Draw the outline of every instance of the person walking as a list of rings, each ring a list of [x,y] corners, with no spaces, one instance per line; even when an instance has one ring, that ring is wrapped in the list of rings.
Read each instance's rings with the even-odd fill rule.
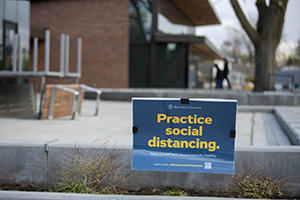
[[[231,85],[230,80],[228,78],[229,70],[228,66],[228,62],[226,58],[222,59],[224,60],[224,69],[222,73],[221,86],[222,84],[224,79],[226,79],[228,84],[228,88],[230,89],[232,88]]]
[[[215,85],[216,83],[215,89],[221,89],[222,87],[222,79],[223,81],[222,77],[222,73],[223,73],[220,69],[217,64],[214,64],[215,68],[216,66],[217,72],[215,80]]]

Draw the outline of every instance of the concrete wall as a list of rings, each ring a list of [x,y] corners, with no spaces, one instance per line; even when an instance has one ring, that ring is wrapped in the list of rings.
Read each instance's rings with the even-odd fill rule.
[[[46,154],[45,149],[43,145],[18,145],[0,144],[0,181],[14,182],[24,184],[32,184],[37,185],[44,184],[47,176],[43,170],[34,166],[39,166],[48,170],[51,175],[57,180],[56,171],[60,169],[57,164],[63,161],[64,154],[69,155],[75,147],[68,145],[50,144],[48,154]],[[205,191],[216,190],[225,190],[229,185],[231,175],[199,173],[167,172],[143,171],[130,171],[131,163],[132,149],[122,149],[123,156],[120,158],[125,160],[129,171],[133,172],[133,176],[131,180],[127,182],[124,186],[134,189],[146,187],[156,187],[160,188],[169,187],[182,187]],[[300,146],[290,146],[288,147],[280,146],[278,147],[257,147],[237,148],[235,152],[235,158],[236,172],[240,171],[244,163],[257,163],[262,167],[266,167],[275,173],[281,170],[281,175],[287,175],[295,181],[291,183],[294,187],[292,191],[287,191],[287,194],[294,196],[300,196],[300,173],[299,169],[300,151]],[[92,147],[80,147],[85,151]],[[49,176],[47,184],[51,184],[51,180]]]
[[[214,90],[208,90],[186,89],[139,89],[117,89],[99,88],[102,92],[101,97],[102,100],[131,101],[132,97],[150,97],[183,98],[211,98],[228,99],[232,99],[237,100],[239,105],[268,105],[266,106],[275,105],[282,105],[293,106],[300,105],[300,94],[295,94],[287,92],[285,93],[268,92],[258,93],[244,91],[232,90],[228,91],[226,90],[222,91]],[[86,99],[95,99],[95,94],[86,91],[85,96]]]
[[[45,169],[45,158],[46,158],[44,145],[34,145],[12,144],[0,144],[0,182],[8,182],[12,183],[16,182],[17,183],[26,185],[27,184],[36,184],[40,185],[45,183],[45,171],[42,169]]]

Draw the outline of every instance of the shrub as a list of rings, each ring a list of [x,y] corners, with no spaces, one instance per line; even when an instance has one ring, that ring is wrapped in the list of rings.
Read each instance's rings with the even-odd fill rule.
[[[118,186],[129,179],[130,175],[129,170],[126,170],[126,164],[124,159],[121,159],[122,157],[121,149],[114,148],[110,149],[106,148],[106,144],[98,148],[90,148],[87,150],[80,148],[75,145],[73,149],[71,154],[67,154],[63,153],[63,162],[58,164],[62,168],[57,174],[62,178],[58,185],[60,186],[60,190],[80,190],[92,192],[97,191],[100,193],[115,193]]]
[[[283,190],[290,188],[290,181],[287,176],[282,176],[280,171],[273,173],[270,169],[262,167],[257,164],[252,163],[243,165],[242,170],[235,175],[231,176],[232,185],[229,190],[229,194],[239,198],[261,198],[259,199],[268,198],[281,198],[283,195]]]

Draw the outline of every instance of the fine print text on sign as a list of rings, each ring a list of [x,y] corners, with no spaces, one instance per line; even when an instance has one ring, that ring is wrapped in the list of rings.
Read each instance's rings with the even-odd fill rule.
[[[226,173],[230,174],[234,173],[234,151],[237,101],[233,100],[207,99],[190,99],[168,98],[132,98],[133,118],[133,149],[132,170],[164,171],[193,172],[216,173]]]

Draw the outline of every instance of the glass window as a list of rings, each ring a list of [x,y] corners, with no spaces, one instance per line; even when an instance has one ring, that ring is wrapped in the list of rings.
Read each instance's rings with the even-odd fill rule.
[[[0,69],[11,70],[12,68],[12,49],[14,42],[14,34],[18,33],[21,37],[22,62],[23,70],[28,70],[29,66],[30,37],[30,1],[17,1],[7,0],[5,1],[1,0],[0,3],[5,6],[1,7],[1,8],[5,7],[5,11],[3,10],[1,11],[2,15],[0,16],[6,15],[1,19],[1,23],[5,24],[0,26],[5,28],[1,32],[1,46],[0,51],[1,65]]]
[[[187,86],[187,70],[186,66],[187,62],[187,44],[179,43],[165,43],[163,44],[159,44],[158,47],[158,86],[161,87],[182,88],[186,88]]]
[[[130,73],[130,87],[150,87],[149,79],[150,47],[150,43],[152,31],[151,32],[152,26],[152,19],[151,6],[152,0],[130,0],[129,10],[130,20],[130,55],[129,59]]]
[[[1,29],[0,34],[0,70],[12,70],[13,51],[14,39],[16,33],[20,35],[21,39],[22,63],[22,70],[28,70],[29,66],[29,61],[30,39],[30,1],[0,0],[0,25]],[[16,83],[17,78],[1,78],[0,83]],[[18,84],[27,81],[23,78],[19,78]]]
[[[4,11],[4,0],[0,0],[0,71],[3,67],[3,27]]]
[[[135,41],[144,42],[150,41],[152,32],[151,29],[152,23],[151,4],[152,0],[130,0],[129,10],[130,20],[130,40],[131,42]]]
[[[136,44],[138,45],[130,45],[130,87],[148,87],[150,86],[149,81],[149,57],[150,45],[146,44],[142,45]]]

